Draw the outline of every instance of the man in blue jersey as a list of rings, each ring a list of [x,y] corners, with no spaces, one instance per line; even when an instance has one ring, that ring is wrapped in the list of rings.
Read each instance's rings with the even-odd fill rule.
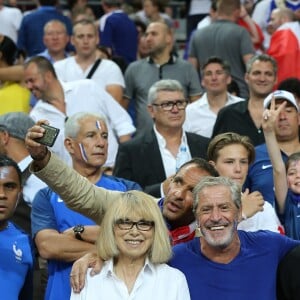
[[[169,265],[179,269],[185,274],[189,287],[191,299],[221,299],[248,300],[257,299],[272,300],[276,299],[276,269],[283,256],[300,243],[281,235],[267,231],[247,232],[237,230],[237,225],[242,216],[241,209],[241,190],[232,180],[224,177],[204,177],[194,189],[194,210],[201,236],[189,242],[174,246],[174,255]]]
[[[63,200],[48,187],[39,191],[34,200],[32,207],[32,231],[34,239],[40,254],[44,258],[48,260],[48,281],[45,300],[70,299],[70,291],[69,278],[72,262],[88,252],[95,249],[95,244],[99,231],[99,227],[91,220],[67,208]],[[108,136],[108,132],[106,124],[103,117],[89,113],[82,112],[69,117],[65,125],[65,146],[71,156],[73,167],[77,172],[94,184],[111,190],[126,191],[132,189],[141,189],[136,183],[103,174],[103,166],[107,158]]]
[[[3,294],[1,298],[8,300],[14,300],[18,299],[23,300],[27,300],[32,299],[33,294],[33,290],[32,286],[33,282],[33,253],[31,241],[29,236],[10,221],[18,202],[22,195],[22,174],[16,162],[6,156],[2,155],[0,157],[0,254],[0,288]]]

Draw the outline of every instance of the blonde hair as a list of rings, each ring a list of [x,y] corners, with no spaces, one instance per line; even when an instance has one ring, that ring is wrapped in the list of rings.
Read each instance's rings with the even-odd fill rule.
[[[105,214],[105,215],[101,224],[101,229],[97,243],[97,248],[98,254],[102,259],[107,260],[119,256],[119,250],[116,244],[114,230],[116,220],[134,217],[154,222],[154,233],[153,242],[148,252],[148,257],[151,262],[155,264],[164,263],[168,261],[171,258],[172,252],[168,231],[160,210],[158,206],[151,196],[139,191],[131,191],[122,194],[117,200],[113,202]]]

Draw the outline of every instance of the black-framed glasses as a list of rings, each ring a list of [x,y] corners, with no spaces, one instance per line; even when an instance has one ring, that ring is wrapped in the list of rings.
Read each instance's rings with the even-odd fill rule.
[[[118,227],[119,229],[124,230],[130,230],[134,227],[132,226],[136,226],[137,229],[141,231],[148,231],[152,229],[155,223],[152,221],[141,220],[136,222],[126,219],[117,219],[115,223]]]
[[[164,102],[160,104],[154,103],[151,105],[156,106],[161,108],[165,111],[170,111],[176,106],[178,110],[184,110],[186,107],[188,103],[188,101],[186,100],[176,100],[174,101],[170,101]]]

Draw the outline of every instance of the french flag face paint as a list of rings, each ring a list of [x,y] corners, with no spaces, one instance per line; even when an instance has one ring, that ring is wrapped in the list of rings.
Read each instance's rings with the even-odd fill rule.
[[[82,157],[85,162],[88,162],[88,158],[85,150],[83,145],[81,144],[83,143],[79,143],[80,150]]]
[[[96,123],[96,128],[99,130],[101,130],[101,125],[99,120],[97,120]]]

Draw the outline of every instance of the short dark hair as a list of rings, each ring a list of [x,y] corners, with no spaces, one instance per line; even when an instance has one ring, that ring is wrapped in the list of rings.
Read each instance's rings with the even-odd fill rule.
[[[24,67],[25,69],[32,63],[36,65],[41,73],[46,73],[44,72],[50,71],[54,77],[55,78],[57,79],[57,76],[54,68],[52,63],[46,58],[41,56],[34,56],[24,63]]]
[[[102,4],[103,2],[106,6],[111,7],[120,7],[122,4],[122,0],[102,0]]]
[[[58,0],[38,0],[39,4],[42,6],[56,6],[58,4]]]
[[[18,175],[19,181],[21,186],[23,185],[22,174],[22,173],[17,163],[12,159],[5,155],[0,155],[0,168],[3,167],[13,167],[16,171]]]
[[[7,36],[4,35],[2,40],[0,43],[0,51],[2,54],[2,60],[3,60],[8,64],[6,65],[12,66],[14,63],[17,57],[18,53],[18,49],[16,45],[13,41],[12,39]]]
[[[227,90],[230,94],[234,94],[239,97],[240,97],[240,89],[236,81],[232,79],[230,83],[227,86]]]
[[[240,9],[241,6],[240,1],[240,0],[221,0],[217,1],[217,12],[220,13],[225,14],[223,15],[230,16],[236,9]]]
[[[284,90],[290,92],[296,96],[296,97],[300,98],[300,81],[298,78],[294,77],[290,77],[280,82],[277,89],[280,90]]]
[[[205,62],[202,67],[202,76],[204,71],[207,66],[214,63],[217,64],[221,65],[226,74],[230,75],[231,73],[231,68],[229,63],[221,58],[217,56],[210,56]]]
[[[189,165],[196,165],[196,166],[198,169],[206,171],[211,176],[215,177],[219,176],[218,172],[216,170],[209,162],[204,159],[196,157],[185,163],[181,166],[177,172],[177,173],[183,168]]]

